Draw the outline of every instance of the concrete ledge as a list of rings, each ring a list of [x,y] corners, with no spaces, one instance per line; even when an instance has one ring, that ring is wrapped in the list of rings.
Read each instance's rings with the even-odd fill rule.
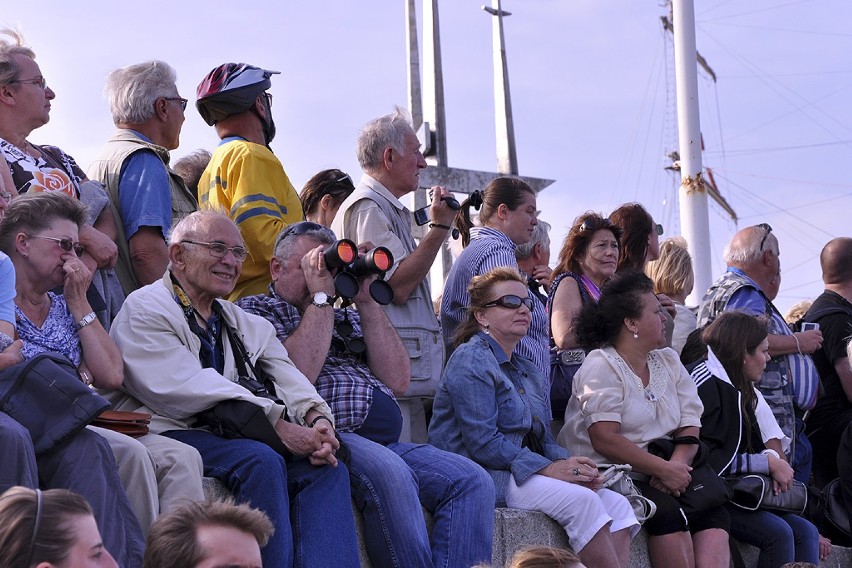
[[[494,519],[494,532],[492,565],[496,568],[502,567],[515,551],[526,546],[535,545],[569,548],[567,536],[560,525],[543,513],[504,508],[496,508]],[[647,533],[643,529],[632,542],[629,561],[630,568],[651,568],[647,550]],[[835,568],[841,566],[852,566],[852,548],[833,546],[829,560],[820,563],[820,568]],[[363,568],[372,568],[363,539],[363,519],[359,512],[352,507],[359,538],[359,556]],[[206,496],[219,499],[228,497],[229,493],[221,483],[211,478],[204,478],[204,488]],[[737,543],[748,568],[756,567],[759,549],[748,545]],[[431,531],[431,516],[424,512]]]

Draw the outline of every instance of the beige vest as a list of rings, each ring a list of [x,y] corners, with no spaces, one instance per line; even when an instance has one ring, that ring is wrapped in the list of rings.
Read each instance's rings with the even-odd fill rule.
[[[115,269],[126,296],[139,288],[140,284],[132,267],[128,242],[119,208],[119,178],[124,161],[136,151],[147,149],[153,151],[161,160],[169,175],[170,180],[169,187],[172,209],[172,225],[199,207],[194,192],[188,190],[182,178],[169,167],[170,154],[164,147],[144,141],[129,130],[119,129],[107,143],[100,155],[89,168],[88,177],[102,182],[106,187],[111,200],[111,205],[117,227],[117,237],[116,241],[119,251],[119,257]]]

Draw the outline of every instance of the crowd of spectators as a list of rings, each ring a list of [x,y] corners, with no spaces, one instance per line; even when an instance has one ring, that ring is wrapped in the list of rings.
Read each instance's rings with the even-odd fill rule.
[[[276,132],[269,89],[275,72],[243,63],[224,63],[200,80],[194,106],[222,141],[212,152],[200,150],[171,165],[189,103],[177,90],[175,69],[158,60],[112,70],[104,88],[116,130],[86,174],[66,151],[26,140],[48,121],[53,93],[19,32],[4,29],[0,44],[0,376],[11,376],[43,352],[57,353],[77,369],[80,381],[106,398],[114,411],[143,413],[148,429],[135,436],[91,424],[38,453],[30,432],[5,411],[0,416],[0,565],[13,567],[358,566],[359,556],[353,507],[364,517],[363,540],[373,566],[467,567],[491,563],[494,507],[542,511],[564,528],[574,553],[543,549],[521,551],[511,566],[627,567],[632,539],[644,524],[654,567],[728,567],[730,537],[759,547],[759,567],[825,560],[831,547],[818,528],[845,542],[850,529],[823,521],[819,506],[801,515],[742,510],[721,489],[699,507],[688,498],[700,468],[710,467],[715,477],[748,473],[768,475],[777,494],[791,490],[795,480],[821,490],[839,478],[841,507],[851,504],[852,438],[852,238],[839,237],[826,244],[820,258],[826,291],[786,322],[774,304],[781,282],[779,239],[767,223],[738,230],[724,251],[727,269],[692,308],[684,304],[694,285],[687,242],[670,237],[640,203],[623,203],[608,216],[588,211],[574,219],[551,271],[549,225],[539,220],[535,192],[522,179],[501,175],[457,204],[450,188],[433,186],[426,227],[415,240],[414,218],[401,199],[418,189],[425,160],[407,114],[401,109],[367,122],[354,145],[363,175],[357,183],[339,168],[317,172],[298,193],[269,145]],[[429,270],[451,235],[460,235],[463,248],[449,271],[439,307],[433,305]],[[236,501],[205,501],[202,477],[219,479]],[[631,473],[618,491],[601,472],[610,464],[623,464]],[[634,490],[654,508],[637,510]]]

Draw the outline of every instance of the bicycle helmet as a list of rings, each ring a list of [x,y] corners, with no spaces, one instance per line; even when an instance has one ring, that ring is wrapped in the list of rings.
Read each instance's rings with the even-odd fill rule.
[[[266,70],[245,63],[228,63],[219,66],[208,73],[197,88],[197,96],[196,107],[207,124],[212,126],[229,116],[250,110],[256,114],[263,124],[268,145],[274,135],[275,131],[268,100],[266,101],[268,122],[254,110],[254,103],[261,94],[271,87],[270,76],[281,72]]]

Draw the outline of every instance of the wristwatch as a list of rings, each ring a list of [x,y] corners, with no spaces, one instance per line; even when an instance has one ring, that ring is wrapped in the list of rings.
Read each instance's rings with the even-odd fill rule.
[[[319,307],[331,307],[333,303],[333,298],[329,297],[325,292],[316,292],[312,297],[312,305]]]
[[[83,317],[80,321],[76,323],[76,329],[79,330],[89,325],[95,321],[96,317],[95,312],[90,312]]]

